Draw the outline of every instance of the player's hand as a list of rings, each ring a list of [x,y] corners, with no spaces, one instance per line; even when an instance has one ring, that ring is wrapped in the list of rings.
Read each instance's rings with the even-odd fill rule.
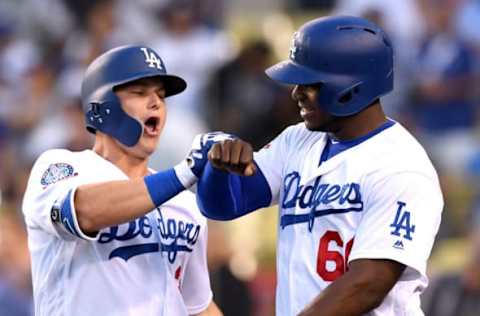
[[[227,140],[232,140],[236,138],[236,136],[231,134],[224,133],[220,131],[216,131],[198,135],[194,138],[191,150],[186,159],[189,167],[196,177],[200,178],[206,164],[208,160],[208,152],[215,143]]]
[[[208,153],[208,158],[214,167],[233,173],[244,176],[252,176],[256,171],[256,166],[253,159],[253,150],[250,144],[238,138],[233,138],[214,143],[209,152]]]

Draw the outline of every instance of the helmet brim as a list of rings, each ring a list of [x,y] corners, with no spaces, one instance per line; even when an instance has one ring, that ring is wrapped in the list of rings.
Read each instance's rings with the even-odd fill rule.
[[[290,60],[286,60],[272,66],[265,71],[268,77],[275,81],[283,84],[298,85],[306,85],[320,83],[327,85],[334,91],[340,92],[341,88],[350,86],[356,83],[358,78],[352,76],[319,71],[320,70],[314,70],[294,62]]]
[[[186,89],[187,85],[186,81],[182,78],[178,76],[174,75],[166,74],[153,74],[151,75],[143,73],[139,73],[133,76],[132,76],[126,80],[119,82],[114,83],[111,87],[114,89],[126,84],[139,80],[147,78],[159,78],[162,83],[163,83],[165,91],[165,97],[176,95],[182,92]]]
[[[323,73],[316,71],[296,63],[290,60],[286,60],[276,64],[272,66],[265,70],[266,75],[273,80],[283,84],[301,85],[308,84],[318,83],[324,81],[326,77]]]
[[[159,76],[158,76],[164,84],[165,91],[166,93],[166,97],[176,95],[182,92],[186,89],[187,85],[186,81],[180,77],[173,75],[161,75]]]

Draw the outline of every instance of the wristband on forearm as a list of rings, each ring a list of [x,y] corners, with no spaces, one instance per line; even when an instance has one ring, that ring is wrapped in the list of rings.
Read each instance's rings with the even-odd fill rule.
[[[196,179],[191,171],[190,172],[191,176],[189,177],[188,171],[184,168],[182,163],[173,168],[144,177],[144,181],[152,201],[157,208],[159,206],[190,186],[195,183]],[[188,167],[185,162],[186,167],[188,170]]]

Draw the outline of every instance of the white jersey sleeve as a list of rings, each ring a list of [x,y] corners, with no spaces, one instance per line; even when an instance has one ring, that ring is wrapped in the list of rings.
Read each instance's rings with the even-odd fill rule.
[[[40,156],[35,163],[28,182],[23,202],[23,210],[27,226],[39,229],[65,240],[73,240],[77,237],[87,240],[96,240],[97,236],[89,236],[83,233],[80,228],[77,220],[73,200],[76,188],[81,184],[83,178],[79,171],[79,164],[73,157],[72,153],[67,150],[60,150],[56,149],[47,151]],[[67,207],[67,212],[62,212],[61,207],[65,202]]]
[[[208,233],[207,226],[205,224],[203,232],[199,237],[196,245],[190,256],[187,266],[185,268],[181,291],[187,310],[190,315],[200,313],[206,309],[212,301],[213,295],[210,285],[209,273],[207,265],[207,239]]]
[[[404,264],[408,267],[402,276],[402,280],[410,280],[426,274],[426,263],[431,251],[436,233],[440,224],[443,200],[438,180],[419,172],[405,171],[377,178],[365,186],[364,208],[365,212],[355,235],[353,246],[349,259],[350,262],[356,259],[366,258],[371,259],[390,259]]]
[[[295,143],[293,140],[298,129],[298,124],[287,128],[272,141],[266,145],[259,151],[254,154],[254,159],[267,181],[271,190],[272,196],[272,200],[270,205],[278,204],[280,194],[280,190],[283,180],[284,168],[288,159],[288,154],[291,146]]]

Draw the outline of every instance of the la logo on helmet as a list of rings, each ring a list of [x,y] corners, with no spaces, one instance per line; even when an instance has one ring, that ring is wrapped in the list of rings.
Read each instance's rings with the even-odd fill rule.
[[[153,51],[149,51],[148,48],[143,47],[141,49],[145,56],[145,61],[148,65],[149,67],[163,70],[163,67],[161,59],[157,57],[155,53]]]
[[[289,54],[290,59],[295,60],[296,55],[298,51],[298,48],[296,44],[298,36],[299,35],[298,32],[295,32],[292,40],[290,49]]]

